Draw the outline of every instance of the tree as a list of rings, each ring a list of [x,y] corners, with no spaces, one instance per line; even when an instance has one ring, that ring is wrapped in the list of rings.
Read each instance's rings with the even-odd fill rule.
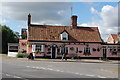
[[[1,26],[0,24],[0,28],[2,33],[2,53],[7,53],[8,49],[8,43],[14,43],[18,42],[18,38],[10,28],[4,25],[5,26]]]

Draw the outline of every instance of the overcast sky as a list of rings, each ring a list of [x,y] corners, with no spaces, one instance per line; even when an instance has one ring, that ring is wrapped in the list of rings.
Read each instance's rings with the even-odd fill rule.
[[[116,2],[2,2],[4,3],[0,4],[1,7],[0,8],[1,11],[0,16],[0,24],[9,26],[9,27],[15,31],[20,32],[21,28],[27,28],[27,15],[30,13],[32,17],[32,23],[37,24],[44,24],[59,25],[63,25],[70,26],[71,22],[70,18],[71,16],[71,12],[72,12],[73,15],[77,15],[78,17],[78,26],[82,26],[87,27],[87,26],[92,27],[98,27],[100,31],[101,35],[105,41],[109,34],[117,33],[118,31],[118,3]],[[72,7],[72,11],[71,11],[71,7]]]

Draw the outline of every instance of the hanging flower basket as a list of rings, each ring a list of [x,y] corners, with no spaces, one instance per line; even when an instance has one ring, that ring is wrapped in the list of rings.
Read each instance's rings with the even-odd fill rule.
[[[88,52],[87,53],[86,51],[83,55],[88,56],[92,54]]]
[[[117,51],[113,51],[112,54],[113,55],[117,55]]]
[[[82,53],[82,51],[79,51],[79,53]]]
[[[48,48],[48,51],[52,50],[50,49],[52,48]]]
[[[51,52],[47,52],[47,54],[51,54]]]
[[[70,50],[73,51],[74,49],[74,47],[71,47]]]
[[[48,47],[48,45],[45,45],[45,47]]]
[[[98,53],[100,50],[100,48],[97,48]]]
[[[93,47],[93,51],[96,51],[95,47],[94,49]]]
[[[26,43],[22,43],[22,46],[26,46],[27,44]]]

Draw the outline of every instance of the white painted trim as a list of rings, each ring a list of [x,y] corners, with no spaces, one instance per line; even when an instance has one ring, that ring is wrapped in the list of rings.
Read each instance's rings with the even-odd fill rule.
[[[51,59],[52,57],[52,46],[51,48]]]
[[[32,46],[32,52],[35,52],[36,45],[34,43]]]
[[[59,48],[56,48],[55,58],[57,58],[57,49]]]
[[[42,52],[46,51],[43,49],[45,49],[45,45],[41,45],[41,52]]]
[[[67,41],[68,39],[68,33],[64,32],[61,34],[60,33],[61,39],[62,41],[63,39],[63,35],[67,35],[65,36],[66,38]]]

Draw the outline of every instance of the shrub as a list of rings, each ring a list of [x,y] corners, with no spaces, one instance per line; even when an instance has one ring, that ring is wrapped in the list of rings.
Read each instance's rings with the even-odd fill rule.
[[[27,58],[28,56],[28,54],[24,53],[19,53],[15,56],[18,58]]]
[[[73,59],[75,59],[73,58],[78,56],[78,55],[73,53],[68,55]]]

